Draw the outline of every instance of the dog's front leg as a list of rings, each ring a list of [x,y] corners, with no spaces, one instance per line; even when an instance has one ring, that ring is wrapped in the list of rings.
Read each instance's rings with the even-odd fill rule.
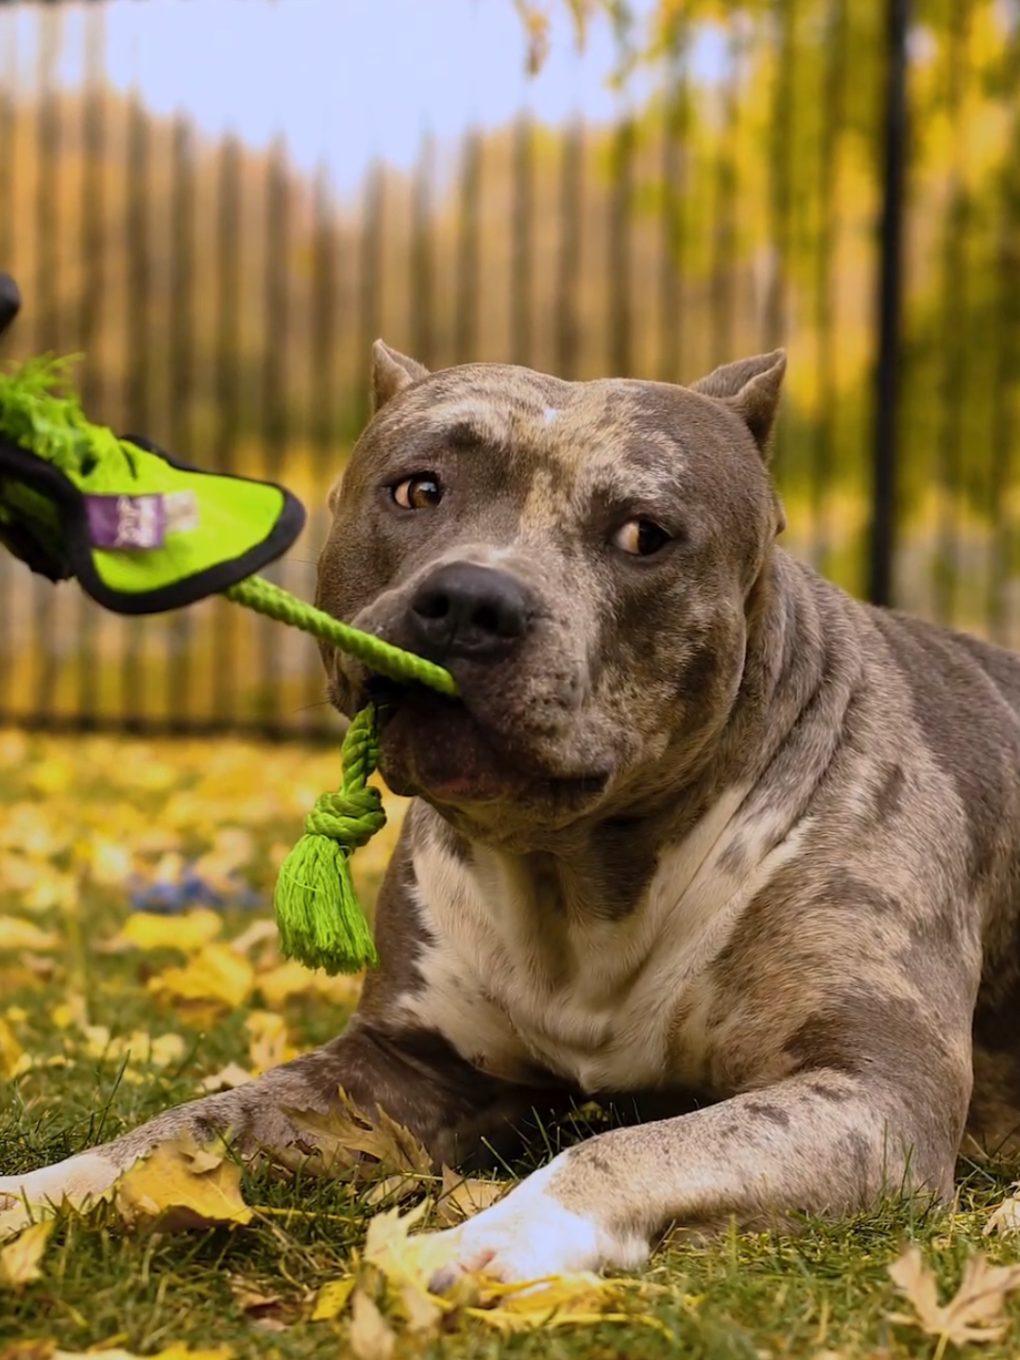
[[[434,1284],[445,1288],[460,1269],[484,1270],[510,1282],[566,1272],[636,1267],[646,1260],[657,1238],[673,1223],[713,1232],[734,1218],[744,1229],[784,1226],[797,1211],[834,1215],[874,1202],[884,1191],[927,1190],[944,1196],[951,1188],[956,1143],[952,1132],[963,1116],[950,1115],[940,1136],[910,1108],[910,1098],[837,1073],[816,1072],[787,1079],[756,1092],[740,1094],[688,1115],[604,1133],[558,1155],[550,1164],[529,1176],[507,1198],[445,1235],[456,1249],[455,1263]]]
[[[463,1063],[433,1034],[412,1030],[394,1034],[355,1017],[343,1036],[238,1088],[199,1099],[167,1111],[120,1138],[57,1163],[19,1175],[0,1177],[0,1211],[22,1201],[34,1204],[80,1203],[104,1194],[123,1172],[158,1144],[186,1133],[202,1144],[224,1137],[245,1160],[262,1155],[288,1165],[317,1151],[316,1130],[301,1123],[300,1112],[325,1113],[338,1106],[341,1088],[358,1108],[371,1116],[380,1107],[423,1142],[437,1163],[469,1156],[479,1141],[531,1106],[534,1093],[488,1079]]]

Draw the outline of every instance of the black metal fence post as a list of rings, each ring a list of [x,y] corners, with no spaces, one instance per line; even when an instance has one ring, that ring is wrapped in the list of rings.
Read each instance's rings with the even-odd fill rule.
[[[873,504],[869,550],[868,598],[875,604],[888,605],[892,603],[896,518],[897,419],[900,388],[901,334],[903,283],[903,225],[907,152],[907,43],[911,0],[886,0],[887,65],[886,96],[883,129],[883,163],[877,311],[878,351],[875,390],[873,474]]]

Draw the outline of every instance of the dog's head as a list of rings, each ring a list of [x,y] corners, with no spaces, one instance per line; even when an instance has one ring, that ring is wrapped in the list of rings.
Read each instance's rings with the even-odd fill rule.
[[[348,715],[373,696],[385,700],[380,767],[394,791],[423,796],[464,830],[518,841],[585,816],[611,814],[683,781],[705,758],[732,710],[744,667],[749,596],[784,520],[764,463],[786,361],[781,351],[720,368],[692,388],[630,380],[570,383],[517,367],[477,363],[432,373],[379,342],[374,353],[375,412],[330,500],[335,521],[319,563],[318,605],[337,617],[442,664],[454,674],[461,697],[452,701],[415,685],[404,691],[380,681],[347,656],[329,654],[330,697]]]

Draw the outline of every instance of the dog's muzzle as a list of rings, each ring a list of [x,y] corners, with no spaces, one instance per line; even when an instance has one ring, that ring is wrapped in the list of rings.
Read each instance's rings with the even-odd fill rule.
[[[537,612],[530,591],[511,574],[468,562],[453,562],[437,568],[420,583],[409,602],[406,619],[409,644],[414,651],[440,664],[457,659],[491,665],[508,657],[524,639]]]

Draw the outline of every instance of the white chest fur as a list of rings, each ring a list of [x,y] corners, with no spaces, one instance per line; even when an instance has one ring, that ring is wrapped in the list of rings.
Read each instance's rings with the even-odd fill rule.
[[[426,947],[418,964],[424,987],[402,997],[401,1005],[420,1023],[439,1030],[463,1057],[489,1072],[512,1079],[524,1077],[538,1065],[576,1083],[587,1092],[648,1088],[685,1073],[696,1053],[679,1067],[669,1033],[679,1005],[726,942],[743,908],[777,870],[798,852],[801,834],[788,835],[775,849],[776,827],[767,816],[740,815],[747,789],[735,787],[726,793],[681,844],[664,853],[642,901],[622,919],[572,923],[542,907],[512,859],[480,848],[469,866],[434,844],[415,852],[417,906],[435,943]],[[740,871],[727,867],[726,850],[740,843]]]

